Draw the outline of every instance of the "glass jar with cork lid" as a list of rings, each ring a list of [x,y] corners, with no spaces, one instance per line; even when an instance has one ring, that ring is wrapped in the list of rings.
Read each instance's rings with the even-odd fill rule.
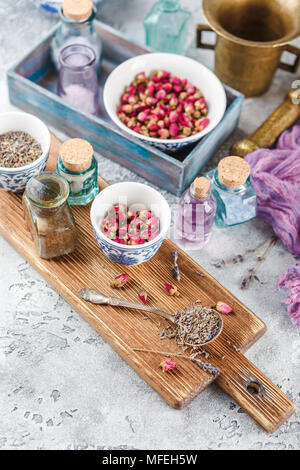
[[[59,71],[61,66],[59,58],[62,49],[70,45],[83,45],[92,48],[96,56],[95,67],[99,73],[102,53],[102,42],[96,29],[93,21],[96,14],[96,9],[91,0],[63,0],[60,15],[61,22],[58,27],[51,44],[51,54],[52,60],[57,70]]]
[[[40,257],[45,259],[49,259],[68,254],[74,251],[76,247],[77,235],[77,229],[70,209],[67,200],[69,193],[69,187],[67,181],[63,178],[55,173],[51,172],[45,172],[35,177],[32,177],[27,183],[23,197],[23,204],[25,219],[29,230],[35,243]]]
[[[217,212],[215,222],[218,227],[227,227],[243,223],[257,216],[257,202],[256,193],[251,184],[250,173],[250,165],[243,159],[236,156],[229,156],[222,159],[219,163],[217,168],[208,172],[206,176],[211,179],[212,187],[212,192],[217,202]]]
[[[205,177],[197,177],[182,195],[180,199],[175,228],[175,239],[183,248],[190,249],[200,249],[209,241],[216,212],[216,202],[211,193],[211,182]]]
[[[99,191],[98,182],[98,166],[96,158],[95,159],[92,145],[84,139],[74,138],[75,139],[70,139],[62,144],[60,150],[56,169],[57,173],[63,177],[68,181],[70,192],[68,200],[70,205],[86,205],[95,198]]]

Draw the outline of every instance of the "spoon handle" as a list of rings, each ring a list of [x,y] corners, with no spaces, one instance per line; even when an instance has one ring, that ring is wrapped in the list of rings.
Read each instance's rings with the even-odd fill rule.
[[[115,297],[111,297],[99,291],[92,289],[85,288],[79,290],[79,294],[83,299],[96,304],[104,304],[113,306],[124,307],[145,311],[158,315],[174,323],[174,315],[147,305],[139,304]]]

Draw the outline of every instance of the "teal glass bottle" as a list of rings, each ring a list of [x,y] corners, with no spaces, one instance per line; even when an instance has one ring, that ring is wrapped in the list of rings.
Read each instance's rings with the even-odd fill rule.
[[[188,25],[191,14],[189,11],[182,9],[179,0],[160,0],[154,4],[144,21],[144,25],[146,37],[146,45],[160,52],[167,52],[171,53],[184,54],[187,43]]]
[[[220,161],[218,167],[210,171],[205,175],[211,182],[212,193],[217,202],[217,211],[215,221],[216,226],[223,228],[240,224],[248,221],[257,216],[257,198],[256,193],[251,184],[250,171],[250,167],[248,163],[240,157],[231,156],[225,158]]]
[[[67,141],[62,144],[57,162],[56,172],[67,180],[69,184],[70,194],[69,192],[68,203],[71,205],[86,205],[94,199],[99,192],[98,181],[98,164],[96,159],[93,154],[93,148],[86,140],[74,138]]]

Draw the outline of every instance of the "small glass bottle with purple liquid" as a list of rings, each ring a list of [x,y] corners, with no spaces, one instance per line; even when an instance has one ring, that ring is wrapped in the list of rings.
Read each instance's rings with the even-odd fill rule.
[[[200,177],[195,179],[188,189],[183,193],[180,199],[175,228],[175,241],[185,249],[195,250],[200,249],[209,241],[214,220],[216,213],[217,205],[214,198],[211,194],[210,181],[204,177]]]
[[[99,102],[99,88],[95,64],[95,54],[93,50],[87,46],[79,45],[71,45],[64,48],[60,54],[60,61],[61,65],[57,87],[57,93],[64,101],[84,112],[95,115],[98,114]]]

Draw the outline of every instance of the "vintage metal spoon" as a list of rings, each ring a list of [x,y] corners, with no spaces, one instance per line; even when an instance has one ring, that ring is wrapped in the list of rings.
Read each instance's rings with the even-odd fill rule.
[[[87,288],[83,288],[79,290],[80,297],[85,300],[91,302],[95,304],[105,304],[115,306],[132,308],[135,309],[150,312],[158,315],[174,323],[175,318],[175,314],[171,314],[167,312],[145,305],[131,302],[115,297],[111,297],[97,290]]]
[[[170,313],[164,311],[147,305],[139,304],[115,297],[109,296],[97,290],[87,288],[83,288],[78,291],[81,298],[95,304],[103,304],[120,307],[126,307],[149,312],[160,316],[170,321],[175,325],[176,335],[180,341],[184,337],[183,344],[194,347],[198,347],[206,345],[217,338],[220,334],[223,328],[223,320],[220,314],[216,310],[210,309],[206,309],[206,311],[210,311],[217,319],[216,325],[214,325],[213,334],[211,338],[204,342],[198,342],[197,339],[199,336],[201,329],[201,313],[203,310],[203,306],[186,307],[182,312]],[[184,329],[184,322],[188,322],[187,329]],[[195,319],[198,320],[196,323]]]

